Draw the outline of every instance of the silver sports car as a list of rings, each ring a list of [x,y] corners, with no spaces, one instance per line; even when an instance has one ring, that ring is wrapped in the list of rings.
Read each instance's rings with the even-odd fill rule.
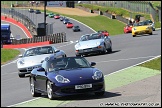
[[[33,47],[26,50],[23,55],[21,55],[23,54],[19,55],[19,59],[17,61],[17,67],[19,71],[18,73],[19,77],[25,77],[25,74],[30,74],[30,73],[32,70],[33,69],[41,66],[41,62],[47,57],[53,56],[53,54],[56,58],[61,57],[66,57],[66,55],[64,51],[62,50],[60,50],[56,48],[53,46],[38,46],[40,47],[36,46],[38,47]]]
[[[76,42],[78,43],[75,46],[75,52],[76,56],[89,55],[87,54],[98,53],[103,53],[103,54],[108,52],[112,52],[112,44],[111,39],[107,36],[105,36],[101,33],[95,33],[91,34],[88,34],[81,36],[80,40]]]

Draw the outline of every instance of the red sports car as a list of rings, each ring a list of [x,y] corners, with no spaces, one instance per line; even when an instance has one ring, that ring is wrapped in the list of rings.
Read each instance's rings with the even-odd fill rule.
[[[73,28],[74,25],[72,24],[74,23],[68,22],[66,25],[67,28]]]
[[[54,15],[55,20],[56,19],[59,19],[61,17],[59,16],[61,15],[58,14]]]
[[[98,31],[98,33],[102,33],[104,36],[109,36],[109,32],[105,30],[102,30]]]
[[[124,28],[124,33],[132,33],[132,29],[133,25],[131,24],[127,24]]]

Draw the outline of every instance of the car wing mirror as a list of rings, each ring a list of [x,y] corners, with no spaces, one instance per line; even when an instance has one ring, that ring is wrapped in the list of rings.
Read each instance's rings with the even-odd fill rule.
[[[97,64],[95,62],[91,62],[91,66],[95,66]]]
[[[58,49],[54,51],[56,52],[55,53],[59,52],[61,50]]]
[[[41,62],[42,64],[44,60],[42,60]]]
[[[41,67],[42,68],[38,68],[37,71],[41,72],[45,71],[45,69]]]
[[[17,56],[20,58],[24,56],[21,54]]]

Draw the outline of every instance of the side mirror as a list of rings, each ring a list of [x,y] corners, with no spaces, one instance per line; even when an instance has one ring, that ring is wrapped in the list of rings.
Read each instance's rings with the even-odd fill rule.
[[[41,62],[42,64],[44,60],[42,60]]]
[[[91,62],[91,66],[95,66],[97,64],[95,62]]]
[[[20,58],[24,56],[22,55],[21,53],[18,57]]]
[[[59,52],[61,50],[58,49],[54,51],[56,52],[55,53]]]
[[[45,71],[45,69],[41,67],[42,68],[37,69],[37,71],[41,72]]]

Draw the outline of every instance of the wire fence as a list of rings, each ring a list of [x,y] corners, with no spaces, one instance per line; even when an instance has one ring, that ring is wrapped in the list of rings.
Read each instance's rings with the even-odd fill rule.
[[[156,17],[158,16],[159,17],[158,11],[155,9],[154,8],[152,4],[148,1],[87,1],[89,2],[85,2],[89,4],[102,6],[109,7],[122,8],[128,10],[132,12],[142,13],[147,14],[151,14],[154,21],[156,21]]]
[[[7,8],[1,8],[1,14],[7,16],[8,16],[18,21],[19,22],[20,22],[25,26],[27,27],[25,28],[29,28],[28,29],[33,36],[36,35],[36,26],[32,20],[30,18],[23,14],[15,10],[14,10]]]

